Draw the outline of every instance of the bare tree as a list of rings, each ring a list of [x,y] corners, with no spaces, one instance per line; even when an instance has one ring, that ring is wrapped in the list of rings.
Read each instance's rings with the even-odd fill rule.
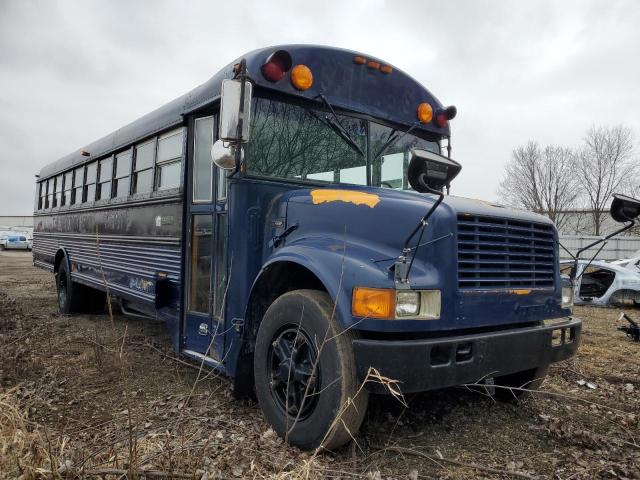
[[[551,145],[541,148],[537,142],[530,141],[526,145],[522,145],[513,150],[512,158],[507,165],[504,177],[500,184],[498,193],[505,203],[546,215],[554,222],[559,230],[567,221],[568,217],[562,213],[574,206],[578,197],[578,180],[575,174],[575,166],[576,160],[574,152],[568,148]]]
[[[580,150],[577,173],[580,178],[582,190],[593,221],[593,235],[600,235],[602,223],[606,217],[607,208],[611,200],[611,195],[620,190],[630,192],[636,190],[635,176],[633,136],[631,129],[622,125],[612,127],[592,127],[587,133],[584,139],[584,144]]]

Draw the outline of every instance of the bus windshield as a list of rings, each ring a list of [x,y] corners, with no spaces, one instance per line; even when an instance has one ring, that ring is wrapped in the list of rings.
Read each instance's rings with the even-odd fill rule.
[[[325,111],[266,98],[254,98],[251,125],[251,139],[245,146],[246,171],[251,175],[284,178],[321,182],[379,186],[397,189],[410,189],[406,175],[410,149],[416,147],[440,153],[439,142],[425,140],[411,133],[405,134],[390,127],[371,121]],[[339,124],[342,132],[334,125]],[[396,136],[395,141],[388,143]]]

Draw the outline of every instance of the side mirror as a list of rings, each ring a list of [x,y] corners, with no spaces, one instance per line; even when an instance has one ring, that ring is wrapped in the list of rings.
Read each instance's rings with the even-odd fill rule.
[[[224,141],[231,142],[239,142],[246,143],[249,139],[249,129],[251,108],[252,88],[252,84],[247,81],[225,79],[222,82],[219,127],[219,138]],[[240,137],[238,134],[238,126],[242,118],[242,131]],[[244,82],[244,101],[241,107],[241,101],[243,86]]]
[[[211,159],[216,166],[224,170],[234,169],[236,165],[235,154],[237,148],[241,148],[241,156],[242,154],[242,148],[240,145],[230,144],[225,145],[223,140],[218,140],[212,145],[211,152]]]
[[[451,182],[459,173],[462,167],[459,163],[451,159],[436,153],[430,151],[419,149],[411,149],[411,156],[408,168],[408,180],[414,190],[422,193],[429,192],[433,190],[442,191],[443,187],[448,186]]]
[[[610,209],[610,213],[613,219],[618,222],[623,222],[632,221],[640,215],[640,200],[621,194],[613,194],[614,199],[613,200]]]

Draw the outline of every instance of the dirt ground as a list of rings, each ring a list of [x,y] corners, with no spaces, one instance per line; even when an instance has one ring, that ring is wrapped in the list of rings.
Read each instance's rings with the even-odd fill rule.
[[[488,396],[461,387],[407,397],[407,408],[389,396],[374,397],[358,440],[339,452],[314,454],[285,446],[269,428],[255,402],[233,400],[229,381],[174,355],[161,325],[116,314],[112,323],[107,315],[59,316],[52,274],[33,267],[28,252],[0,252],[0,478],[120,478],[128,477],[209,479],[216,478],[472,478],[640,478],[640,346],[616,330],[619,309],[576,308],[575,314],[584,319],[583,342],[576,359],[552,367],[541,393],[517,404],[496,403]],[[627,312],[640,319],[640,310]]]

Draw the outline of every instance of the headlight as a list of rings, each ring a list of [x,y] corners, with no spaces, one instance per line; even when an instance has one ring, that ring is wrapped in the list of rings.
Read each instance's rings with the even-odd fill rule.
[[[441,299],[441,294],[439,290],[403,290],[357,287],[353,290],[352,301],[352,315],[367,318],[390,319],[440,319]]]
[[[418,291],[399,291],[396,295],[396,305],[395,312],[397,317],[417,316],[420,311],[420,295]]]
[[[561,307],[563,308],[567,308],[571,309],[573,306],[573,297],[574,293],[573,288],[571,285],[567,285],[562,287],[562,298]]]

